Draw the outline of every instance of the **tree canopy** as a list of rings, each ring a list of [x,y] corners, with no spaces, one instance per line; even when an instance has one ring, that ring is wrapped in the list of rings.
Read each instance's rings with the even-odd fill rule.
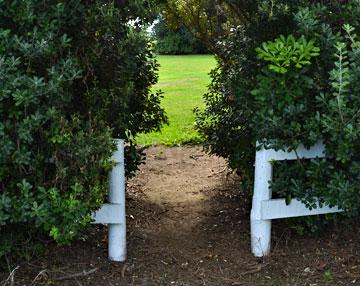
[[[248,22],[256,11],[255,1],[240,0],[242,1],[226,0],[166,0],[165,9],[165,17],[169,24],[175,27],[183,24],[191,30],[201,41],[207,45],[210,50],[217,54],[221,54],[221,47],[219,47],[218,42],[225,38],[230,33],[231,29],[241,24]]]

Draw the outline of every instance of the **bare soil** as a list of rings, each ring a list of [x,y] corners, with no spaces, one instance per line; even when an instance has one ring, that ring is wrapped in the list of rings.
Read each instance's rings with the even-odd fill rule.
[[[128,259],[126,263],[115,263],[107,260],[107,233],[106,226],[92,226],[86,240],[67,247],[57,247],[50,244],[42,257],[30,257],[29,261],[23,262],[13,274],[3,273],[0,277],[8,285],[31,285],[202,285],[291,286],[360,285],[360,223],[354,222],[332,226],[319,236],[300,235],[291,229],[286,221],[276,221],[273,225],[273,249],[271,255],[262,259],[254,258],[250,252],[249,215],[251,204],[251,195],[242,191],[240,187],[240,179],[228,169],[223,159],[208,155],[202,152],[201,147],[164,147],[160,146],[147,149],[148,160],[136,177],[128,182],[127,195],[128,241]]]

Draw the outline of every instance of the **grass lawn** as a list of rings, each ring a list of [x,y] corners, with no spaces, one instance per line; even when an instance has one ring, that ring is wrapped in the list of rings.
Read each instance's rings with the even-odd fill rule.
[[[209,55],[184,55],[180,56],[158,56],[158,60],[161,66],[159,72],[159,82],[154,89],[160,89],[164,92],[163,96],[162,105],[167,113],[170,122],[169,126],[164,126],[160,132],[145,134],[140,134],[137,138],[137,143],[141,145],[151,145],[162,144],[169,145],[182,144],[192,142],[196,142],[200,140],[199,136],[194,129],[194,123],[195,117],[192,111],[195,107],[203,108],[203,102],[202,95],[207,91],[207,86],[210,82],[210,78],[208,74],[215,66],[216,62],[213,56]]]

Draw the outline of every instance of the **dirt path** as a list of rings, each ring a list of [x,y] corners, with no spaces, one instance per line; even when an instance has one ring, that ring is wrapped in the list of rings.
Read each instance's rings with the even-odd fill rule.
[[[239,191],[239,182],[236,175],[230,174],[225,161],[217,157],[211,157],[202,152],[201,147],[180,147],[174,148],[156,147],[148,150],[147,155],[148,159],[147,164],[142,167],[137,177],[129,182],[129,197],[140,199],[144,202],[143,206],[147,206],[146,213],[147,223],[139,224],[139,229],[133,229],[134,233],[130,234],[143,240],[141,244],[148,244],[145,250],[149,259],[144,281],[134,281],[134,285],[223,285],[231,281],[227,277],[222,268],[227,268],[227,263],[232,263],[227,255],[229,249],[233,248],[236,241],[226,238],[227,234],[223,232],[224,222],[217,219],[226,218],[227,206],[223,205],[223,209],[218,209],[215,205],[224,193],[224,198],[231,199],[230,190]],[[238,226],[230,232],[240,231],[238,237],[245,238],[243,243],[247,242],[248,228],[239,229],[242,219],[235,222],[231,220],[230,224]],[[136,207],[133,211],[129,209],[129,216],[135,219],[140,210]],[[240,205],[236,209],[240,214]]]
[[[157,147],[149,150],[147,154],[148,158],[148,164],[142,167],[137,177],[130,181],[128,185],[133,195],[141,193],[148,202],[157,206],[161,209],[161,213],[156,224],[149,230],[153,232],[153,227],[159,227],[156,233],[160,241],[164,235],[166,240],[169,236],[175,237],[184,236],[193,236],[197,229],[200,228],[199,223],[205,219],[211,208],[210,204],[215,194],[214,190],[221,189],[224,182],[223,178],[228,170],[225,163],[222,159],[205,155],[200,148],[189,148],[185,147],[172,149],[161,147]]]
[[[200,147],[180,147],[174,148],[156,147],[148,150],[148,160],[136,178],[129,182],[129,197],[141,199],[145,208],[143,216],[147,222],[138,224],[133,233],[139,240],[139,247],[144,254],[140,261],[145,264],[136,270],[136,262],[134,266],[134,273],[143,273],[139,276],[135,275],[132,281],[133,285],[256,285],[288,286],[305,285],[360,285],[354,266],[360,263],[359,239],[353,237],[351,229],[347,229],[341,238],[342,229],[333,229],[322,238],[301,237],[290,230],[284,221],[274,225],[272,256],[264,259],[256,259],[250,254],[249,214],[251,197],[241,191],[239,178],[235,174],[230,174],[225,161],[220,158],[204,154]],[[347,261],[348,265],[353,264],[353,272],[344,279],[345,270],[340,261]],[[139,209],[135,208],[132,212],[135,222]],[[323,278],[327,270],[332,279]],[[348,240],[345,248],[343,239]],[[337,273],[342,273],[336,281]],[[355,229],[359,234],[359,226]]]
[[[66,247],[56,247],[49,242],[43,255],[36,258],[28,254],[28,260],[21,264],[14,276],[14,285],[89,285],[150,286],[154,285],[197,286],[203,285],[214,286],[299,286],[360,285],[360,222],[329,227],[327,232],[320,236],[301,236],[289,228],[288,224],[283,221],[274,223],[272,236],[273,248],[271,256],[263,259],[256,259],[250,254],[249,223],[250,197],[241,191],[239,178],[229,172],[223,159],[209,156],[202,152],[200,147],[154,147],[147,150],[147,164],[142,166],[137,176],[128,182],[127,194],[128,248],[128,260],[124,263],[112,263],[107,260],[107,227],[92,226],[85,240]],[[5,280],[9,273],[3,273],[0,277],[0,281]]]

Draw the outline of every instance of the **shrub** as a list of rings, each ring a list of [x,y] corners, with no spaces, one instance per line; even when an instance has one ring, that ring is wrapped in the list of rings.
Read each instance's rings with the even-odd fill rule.
[[[274,193],[282,196],[300,198],[310,207],[314,207],[314,197],[320,197],[322,202],[332,205],[338,205],[351,214],[357,214],[360,209],[360,168],[359,146],[360,127],[359,50],[359,33],[360,5],[358,0],[340,2],[328,1],[324,4],[310,4],[306,1],[296,3],[288,2],[288,9],[280,12],[272,10],[256,19],[249,27],[240,27],[233,30],[232,34],[223,45],[227,55],[219,65],[219,70],[213,74],[213,83],[209,93],[205,96],[207,107],[203,113],[198,113],[198,128],[206,138],[211,151],[228,158],[232,166],[251,182],[254,158],[255,142],[259,141],[267,148],[283,149],[287,147],[294,149],[301,143],[308,147],[322,139],[326,146],[326,159],[317,159],[309,161],[285,162],[277,164],[275,180],[272,186]],[[286,26],[280,26],[281,21],[286,21]]]
[[[126,162],[129,175],[135,170],[142,156],[136,153],[132,142],[137,133],[157,130],[166,119],[164,112],[160,107],[160,93],[150,93],[151,85],[157,81],[157,64],[152,53],[150,41],[142,31],[144,23],[152,21],[156,13],[148,7],[152,2],[132,1],[125,5],[109,1],[60,1],[15,0],[0,2],[0,199],[1,257],[16,246],[16,237],[47,235],[59,243],[66,243],[77,237],[90,221],[90,212],[102,205],[107,192],[107,173],[112,165],[110,157],[115,147],[112,138],[125,138],[129,143]]]
[[[262,102],[259,106],[265,111],[266,121],[258,118],[254,126],[259,132],[266,141],[267,145],[278,149],[287,146],[295,147],[303,141],[308,147],[319,140],[323,140],[326,146],[326,159],[319,159],[306,163],[300,161],[290,167],[286,163],[281,165],[276,183],[272,186],[274,191],[281,194],[302,199],[310,207],[314,207],[314,197],[320,197],[321,201],[331,205],[337,205],[350,213],[357,214],[360,208],[359,194],[360,190],[360,157],[358,156],[360,135],[360,113],[359,64],[360,44],[352,26],[344,25],[342,34],[337,34],[333,58],[330,53],[327,60],[334,59],[332,68],[321,79],[318,66],[311,65],[309,69],[303,68],[296,72],[297,78],[291,78],[293,82],[301,83],[301,74],[308,73],[307,80],[299,88],[303,94],[298,94],[294,88],[290,88],[293,92],[290,97],[290,101],[283,98],[278,101],[287,104],[281,109],[277,109],[278,105],[269,102],[269,89],[260,96]],[[273,94],[286,89],[278,84],[274,84],[272,92]],[[285,80],[283,76],[272,74],[267,79],[273,78],[277,81]],[[264,128],[266,123],[268,127],[267,132],[261,132],[260,128]],[[325,56],[317,62],[321,66],[325,66],[326,62],[322,65],[321,60],[326,60]],[[291,86],[288,81],[285,87]],[[294,173],[298,176],[292,179]],[[289,183],[285,189],[285,182]],[[267,107],[263,104],[267,102]]]
[[[293,29],[295,24],[292,15],[300,1],[278,1],[272,10],[266,5],[265,1],[260,1],[249,22],[231,29],[229,36],[224,40],[218,43],[216,50],[221,50],[217,69],[212,72],[212,82],[209,88],[209,92],[204,96],[206,108],[203,112],[197,111],[197,128],[206,140],[206,146],[211,152],[227,159],[231,167],[235,169],[244,178],[243,183],[249,184],[252,180],[255,144],[256,140],[254,132],[250,125],[250,120],[256,111],[254,99],[251,93],[255,80],[261,69],[257,59],[255,49],[265,41],[274,38],[279,34],[289,34]]]

